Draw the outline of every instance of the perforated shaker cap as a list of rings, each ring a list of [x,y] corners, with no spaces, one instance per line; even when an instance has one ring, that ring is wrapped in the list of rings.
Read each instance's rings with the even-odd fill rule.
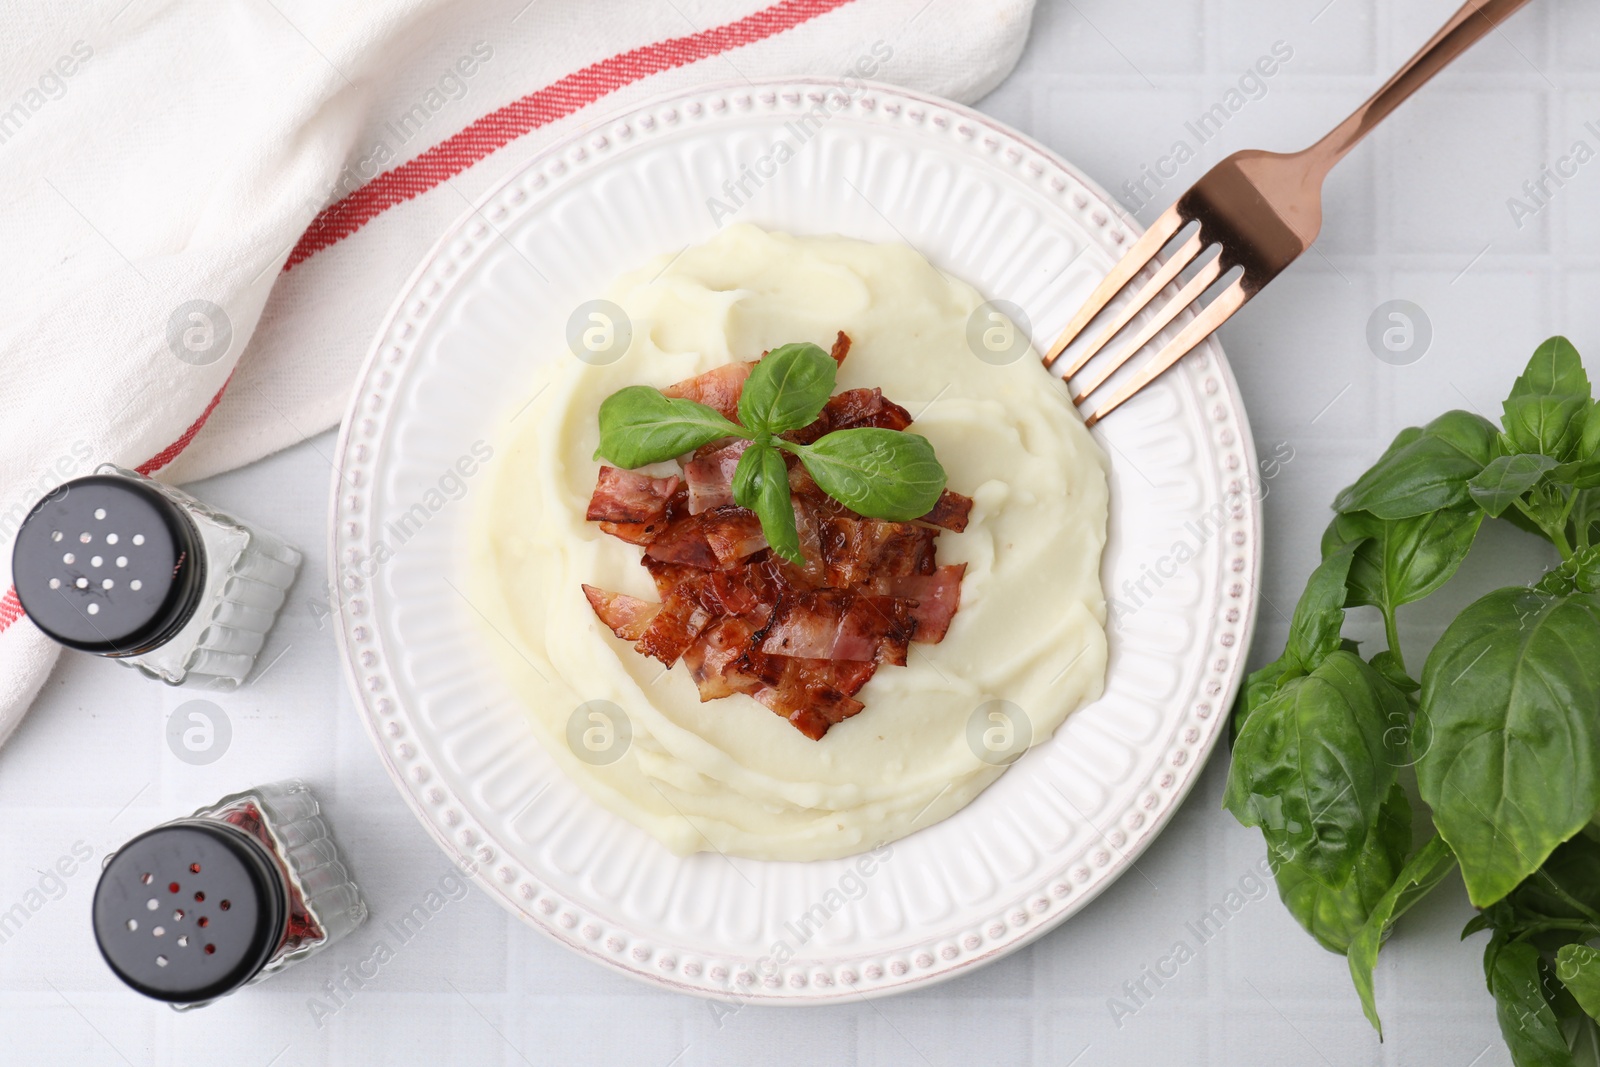
[[[66,483],[37,503],[18,530],[13,550],[13,575],[19,602],[32,621],[51,638],[68,647],[110,656],[135,655],[163,644],[187,623],[197,609],[206,572],[198,534],[185,513],[156,487],[130,476],[93,475]]]
[[[270,960],[285,933],[287,896],[281,873],[263,848],[245,834],[226,825],[205,820],[186,820],[157,827],[127,842],[103,870],[93,901],[94,933],[103,958],[119,978],[138,993],[166,1002],[192,1004],[227,995],[253,979]]]

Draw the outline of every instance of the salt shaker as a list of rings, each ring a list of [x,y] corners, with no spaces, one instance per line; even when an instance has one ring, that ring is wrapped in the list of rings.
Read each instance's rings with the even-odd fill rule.
[[[199,1007],[312,956],[349,934],[367,919],[367,907],[319,813],[317,799],[303,783],[293,779],[228,796],[186,818],[165,823],[135,837],[107,859],[92,904],[95,937],[103,957],[119,979],[136,991],[182,1010]]]
[[[174,686],[194,677],[227,688],[241,683],[248,674],[300,565],[301,553],[277,537],[212,508],[188,494],[130,470],[106,463],[89,476],[65,483],[36,504],[19,528],[13,550],[13,578],[21,607],[45,634],[65,646],[113,658]]]

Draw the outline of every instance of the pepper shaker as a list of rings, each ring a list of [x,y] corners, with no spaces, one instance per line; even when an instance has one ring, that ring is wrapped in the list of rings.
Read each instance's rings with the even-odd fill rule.
[[[321,816],[316,798],[301,781],[291,780],[228,796],[186,818],[168,822],[136,836],[106,860],[92,906],[95,937],[103,957],[119,979],[136,991],[182,1010],[199,1007],[316,954],[359,927],[369,912]]]
[[[212,508],[188,494],[130,470],[106,463],[89,476],[65,483],[36,504],[19,528],[13,550],[13,576],[20,605],[45,635],[68,647],[112,658],[175,686],[195,676],[228,687],[240,684],[248,674],[300,565],[301,553],[277,537]]]

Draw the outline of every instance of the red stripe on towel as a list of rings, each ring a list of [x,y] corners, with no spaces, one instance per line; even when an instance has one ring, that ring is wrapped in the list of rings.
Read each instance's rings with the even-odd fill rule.
[[[704,31],[643,46],[589,65],[484,116],[415,158],[377,177],[318,213],[282,267],[285,273],[316,253],[353,234],[389,208],[423,194],[465,170],[517,138],[574,113],[621,88],[655,74],[683,66],[771,37],[848,4],[854,0],[784,0],[734,22]]]

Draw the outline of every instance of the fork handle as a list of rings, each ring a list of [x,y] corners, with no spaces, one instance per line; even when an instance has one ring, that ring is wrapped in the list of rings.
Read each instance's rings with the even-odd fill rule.
[[[1401,104],[1448,65],[1531,0],[1468,0],[1463,6],[1418,53],[1357,111],[1306,152],[1325,174]]]

